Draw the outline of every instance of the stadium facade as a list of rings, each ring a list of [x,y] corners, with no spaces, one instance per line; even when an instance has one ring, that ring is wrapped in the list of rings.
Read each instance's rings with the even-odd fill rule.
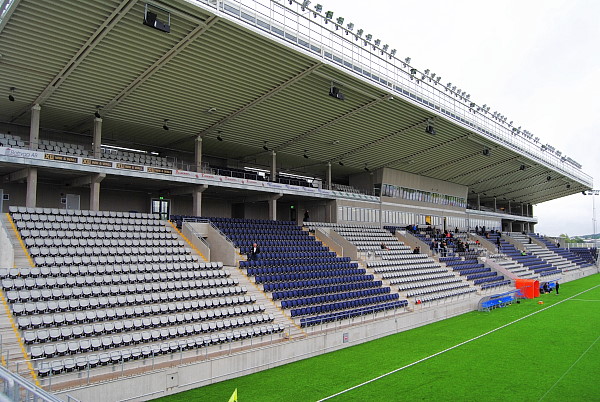
[[[7,363],[48,388],[57,387],[88,401],[146,398],[172,393],[347,346],[477,308],[484,289],[463,278],[469,291],[428,304],[383,279],[383,286],[407,302],[312,326],[283,305],[244,265],[251,237],[235,238],[254,224],[281,223],[281,238],[290,235],[284,225],[309,229],[343,263],[381,279],[380,273],[372,268],[381,257],[354,244],[349,229],[417,226],[416,233],[403,232],[395,238],[373,237],[377,243],[403,241],[397,252],[419,246],[430,263],[441,264],[427,241],[430,228],[465,233],[465,242],[480,240],[474,229],[510,233],[535,232],[534,204],[592,189],[593,182],[573,156],[566,155],[431,72],[418,69],[391,47],[307,1],[166,1],[38,2],[31,0],[3,0],[0,29],[0,209],[4,212],[2,237],[3,297],[15,327]],[[62,294],[48,300],[34,292],[52,288],[48,277],[71,275],[68,266],[87,266],[57,287],[92,287],[95,278],[104,277],[106,287],[118,286],[100,266],[124,264],[118,248],[122,237],[127,250],[156,247],[136,263],[166,264],[158,255],[173,254],[169,262],[193,264],[187,273],[210,267],[210,278],[228,278],[227,297],[255,297],[270,331],[243,338],[209,340],[205,346],[181,343],[150,355],[132,357],[131,350],[112,359],[108,347],[82,349],[81,338],[62,334],[53,340],[27,339],[31,332],[61,326],[36,324],[33,316],[69,315],[69,308],[52,310],[46,305],[70,297]],[[550,282],[590,274],[589,265],[573,262],[572,269],[551,270]],[[152,283],[173,280],[147,269],[139,280],[128,278],[121,286],[147,285],[155,293]],[[150,299],[140,302],[141,317],[149,317],[140,334],[169,325],[154,325],[152,306],[161,304]],[[32,350],[74,340],[79,342],[77,354],[42,351],[38,359]],[[96,241],[104,233],[98,244],[63,242],[70,231]],[[505,274],[504,292],[514,290],[514,280],[498,262],[490,268]],[[80,368],[75,357],[101,354],[106,351],[109,361],[84,360]],[[526,240],[504,236],[507,245],[525,251]],[[535,246],[559,255],[542,237],[532,239]],[[195,306],[176,309],[178,315],[193,311],[201,297],[185,299]],[[83,326],[111,320],[91,317],[75,322]],[[212,223],[184,224],[193,217],[213,217]],[[26,269],[33,282],[19,285],[20,268]],[[487,255],[502,251],[482,236]],[[81,304],[72,313],[109,308]],[[42,309],[27,310],[27,303],[46,303]],[[174,341],[183,337],[167,334],[155,339]],[[175,216],[180,229],[161,220]],[[113,234],[142,231],[138,237]],[[100,332],[124,338],[118,330]],[[11,328],[4,328],[3,339],[10,339]],[[127,289],[111,295],[127,298]],[[114,350],[125,350],[120,339]],[[223,273],[223,264],[236,274]]]

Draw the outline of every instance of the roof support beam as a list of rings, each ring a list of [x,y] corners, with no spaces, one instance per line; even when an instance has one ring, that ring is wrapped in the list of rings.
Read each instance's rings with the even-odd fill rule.
[[[38,96],[33,103],[36,104],[43,104],[77,67],[94,49],[102,40],[136,4],[138,0],[123,0],[119,5],[104,22],[103,24],[99,26],[92,36],[88,39],[78,51],[52,80],[48,85]]]
[[[21,0],[13,0],[13,1],[10,5],[10,7],[0,22],[0,34],[10,19],[11,16],[15,10],[18,6]],[[5,8],[9,6],[10,0],[3,0],[1,5],[0,8],[0,14],[5,11]]]
[[[322,65],[320,61],[303,70],[291,78],[272,89],[225,117],[198,133],[188,137],[182,138],[165,145],[165,147],[171,147],[185,142],[191,139],[199,136],[203,137],[207,134],[220,128],[243,113],[269,99],[286,88],[292,85],[308,75],[312,73]]]
[[[285,148],[294,144],[335,124],[346,119],[366,110],[375,105],[385,100],[389,100],[393,97],[390,95],[385,95],[369,102],[357,108],[339,116],[319,126],[305,132],[279,145],[274,148],[276,151],[280,151]]]
[[[99,183],[106,177],[106,173],[98,173],[100,174],[95,174],[79,177],[65,183],[66,186],[73,187],[85,187],[97,183]]]
[[[176,56],[184,50],[218,21],[218,17],[214,16],[207,20],[206,24],[199,25],[185,36],[178,44],[174,46],[158,60],[148,68],[102,108],[103,115],[107,114],[113,109],[129,95],[150,78]]]
[[[243,113],[269,99],[278,93],[297,82],[306,76],[312,73],[322,65],[320,62],[318,62],[305,69],[291,78],[252,101],[246,105],[215,123],[211,126],[203,130],[199,135],[204,136],[208,133],[213,131],[219,128]]]

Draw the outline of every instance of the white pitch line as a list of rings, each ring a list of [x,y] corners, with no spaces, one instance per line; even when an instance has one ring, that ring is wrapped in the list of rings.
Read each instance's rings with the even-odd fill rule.
[[[563,378],[587,353],[597,342],[600,338],[600,336],[598,336],[594,342],[582,353],[579,357],[561,376],[547,391],[539,400],[540,401],[544,399],[554,388]]]
[[[573,299],[570,301],[577,301],[594,302],[600,302],[600,300],[592,299],[594,300],[590,299]]]
[[[599,284],[593,287],[583,291],[568,298],[562,300],[552,305],[543,308],[513,321],[470,339],[431,355],[399,368],[383,374],[379,376],[336,393],[318,400],[317,402],[322,402],[343,394],[358,388],[376,381],[390,375],[415,365],[452,350],[466,344],[481,338],[518,322],[565,302],[600,286]]]

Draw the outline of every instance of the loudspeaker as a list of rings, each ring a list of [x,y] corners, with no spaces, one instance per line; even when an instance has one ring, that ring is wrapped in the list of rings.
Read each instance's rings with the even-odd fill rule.
[[[344,96],[339,90],[339,88],[335,87],[331,87],[330,90],[329,95],[335,98],[340,100],[344,100]]]
[[[162,22],[157,19],[157,14],[150,11],[147,11],[145,14],[143,23],[146,25],[161,31],[168,33],[170,33],[170,25],[166,24]]]

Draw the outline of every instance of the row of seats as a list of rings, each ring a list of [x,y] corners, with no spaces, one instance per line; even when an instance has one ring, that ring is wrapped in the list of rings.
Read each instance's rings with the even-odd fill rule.
[[[34,364],[39,376],[43,377],[87,369],[110,364],[117,364],[131,360],[143,359],[198,348],[202,348],[245,339],[265,336],[271,334],[283,332],[286,327],[281,324],[269,324],[269,325],[213,334],[209,336],[192,336],[178,340],[166,341],[145,345],[118,349],[108,352],[87,354],[74,358],[51,360],[40,360]]]
[[[354,309],[370,305],[387,303],[400,298],[397,292],[383,295],[370,297],[354,300],[337,302],[289,310],[292,317],[299,317],[301,316],[327,314],[336,311]]]
[[[368,314],[372,314],[388,310],[404,309],[408,304],[408,300],[397,300],[392,302],[382,303],[372,306],[367,306],[340,312],[336,312],[325,314],[321,314],[308,317],[304,317],[299,320],[302,328],[323,324],[340,320],[349,319]]]
[[[166,325],[174,320],[181,314],[185,315],[187,321],[211,320],[216,317],[251,314],[255,312],[264,311],[263,307],[255,304],[256,299],[248,295],[225,297],[217,299],[194,299],[181,302],[164,303],[102,308],[101,303],[97,303],[98,308],[94,309],[70,311],[58,313],[27,315],[18,316],[17,324],[20,329],[32,329],[44,327],[51,329],[58,326],[63,333],[62,337],[66,337],[66,331],[71,331],[69,325],[84,324],[115,320],[123,320],[148,317],[158,325]],[[122,321],[114,321],[115,326]],[[227,307],[227,313],[222,309]]]
[[[236,286],[233,280],[228,279],[219,286],[221,287],[209,288],[186,289],[182,287],[170,289],[172,284],[125,285],[114,287],[92,287],[53,289],[49,295],[38,289],[30,291],[24,290],[7,292],[7,300],[13,303],[12,310],[15,316],[23,314],[41,314],[74,311],[81,311],[91,308],[102,308],[126,306],[131,304],[140,305],[146,304],[174,302],[204,298],[208,299],[228,295],[241,295],[247,293],[243,287]],[[225,303],[229,303],[227,299],[223,299]]]
[[[82,217],[95,217],[114,218],[143,219],[160,220],[160,215],[158,214],[141,213],[137,212],[111,211],[78,210],[51,208],[33,207],[17,206],[11,205],[8,212],[12,215],[16,213],[23,214],[33,214],[56,215],[81,216]]]
[[[328,294],[324,295],[287,300],[281,301],[281,308],[286,309],[293,309],[299,307],[311,305],[318,305],[340,301],[362,298],[390,293],[390,287],[380,287],[369,289],[349,292]]]
[[[272,293],[273,300],[282,300],[299,298],[318,295],[323,295],[356,290],[372,288],[378,288],[382,286],[382,281],[373,281],[371,282],[363,282],[324,286],[319,286],[311,288],[304,288],[285,291],[277,291]]]
[[[31,277],[35,278],[39,277],[58,276],[65,277],[72,275],[85,275],[89,274],[94,275],[138,273],[148,273],[173,272],[173,279],[186,278],[184,273],[177,274],[180,271],[194,271],[194,277],[198,279],[198,275],[203,275],[200,271],[206,271],[209,277],[219,277],[221,273],[210,273],[210,271],[221,271],[223,267],[223,262],[184,262],[180,263],[171,261],[164,264],[152,264],[148,263],[142,264],[91,265],[78,265],[64,266],[21,268],[0,268],[0,278],[10,278],[14,279]]]

